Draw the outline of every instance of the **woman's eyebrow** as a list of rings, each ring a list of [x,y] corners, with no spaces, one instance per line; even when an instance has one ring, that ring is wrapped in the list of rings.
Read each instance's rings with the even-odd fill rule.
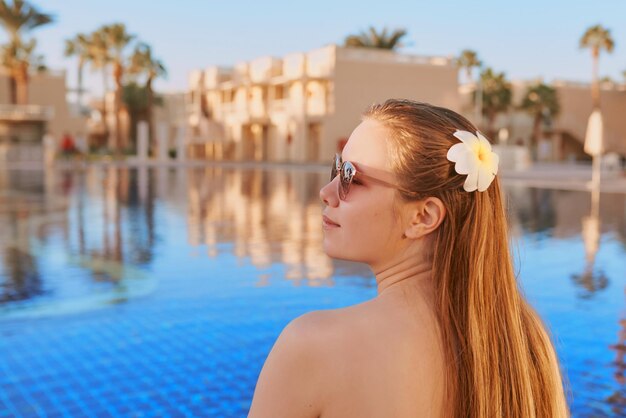
[[[366,171],[370,171],[372,170],[371,167],[366,166],[359,163],[358,162],[350,161],[358,171],[359,171],[363,174],[367,175],[371,175]],[[365,166],[365,172],[363,169]]]

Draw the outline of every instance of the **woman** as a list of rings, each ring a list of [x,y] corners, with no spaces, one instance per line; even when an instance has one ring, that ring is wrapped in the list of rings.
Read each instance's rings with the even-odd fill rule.
[[[249,417],[569,417],[557,356],[545,326],[520,293],[508,249],[507,224],[497,172],[498,159],[488,142],[467,119],[448,109],[406,100],[390,100],[370,108],[351,136],[332,170],[331,181],[319,191],[325,206],[323,221],[325,251],[330,257],[368,263],[376,277],[378,296],[368,302],[341,309],[310,312],[292,321],[282,332],[262,368],[254,395]]]

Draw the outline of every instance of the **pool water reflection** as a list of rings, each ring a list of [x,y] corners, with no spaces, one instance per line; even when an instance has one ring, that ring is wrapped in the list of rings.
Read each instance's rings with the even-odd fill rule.
[[[365,265],[329,259],[323,252],[319,190],[329,178],[326,170],[272,168],[255,169],[211,167],[139,169],[94,167],[75,172],[12,171],[0,173],[0,416],[109,414],[115,416],[142,415],[244,416],[248,410],[256,379],[266,356],[280,331],[291,319],[307,311],[347,306],[376,296],[375,279]],[[625,368],[626,336],[626,194],[601,194],[599,206],[593,207],[590,193],[529,188],[505,183],[514,245],[513,250],[522,290],[551,328],[571,391],[570,403],[575,416],[606,416],[626,414]]]

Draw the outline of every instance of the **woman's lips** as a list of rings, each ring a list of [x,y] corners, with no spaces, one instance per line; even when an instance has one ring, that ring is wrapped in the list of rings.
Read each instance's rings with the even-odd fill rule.
[[[326,229],[339,227],[341,225],[339,225],[326,216],[325,215],[322,217],[323,221],[323,227]]]

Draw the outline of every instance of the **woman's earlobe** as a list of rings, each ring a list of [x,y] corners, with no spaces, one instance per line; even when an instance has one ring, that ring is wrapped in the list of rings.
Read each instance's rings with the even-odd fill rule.
[[[421,238],[429,233],[429,231],[426,231],[423,223],[417,223],[412,225],[403,233],[402,238],[405,239],[409,238],[412,239],[417,239]]]

